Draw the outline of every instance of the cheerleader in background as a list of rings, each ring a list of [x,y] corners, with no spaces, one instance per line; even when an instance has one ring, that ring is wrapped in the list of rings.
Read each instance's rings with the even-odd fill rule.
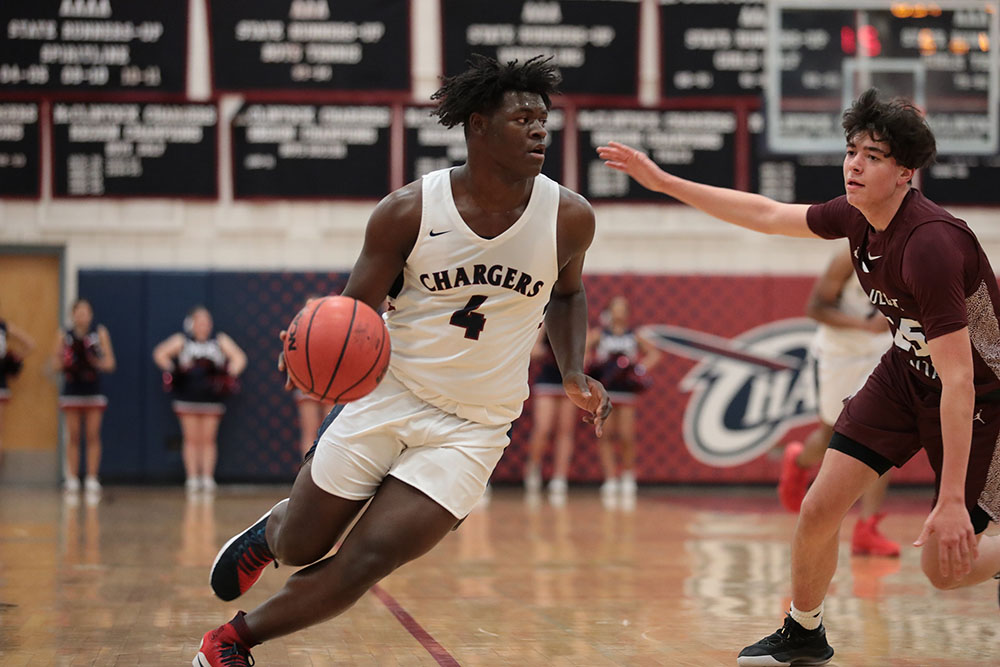
[[[116,366],[115,358],[108,330],[102,325],[93,323],[93,310],[89,301],[79,298],[72,306],[71,314],[72,326],[65,331],[58,334],[53,352],[54,367],[63,373],[63,386],[59,403],[65,419],[67,437],[64,471],[64,491],[75,494],[81,487],[79,476],[81,433],[86,433],[86,473],[84,488],[89,495],[99,494],[101,487],[97,477],[100,466],[102,446],[101,439],[101,425],[108,398],[101,393],[99,374],[113,372]]]
[[[236,379],[247,366],[247,358],[242,349],[227,335],[221,332],[213,335],[213,320],[209,311],[202,305],[191,310],[184,322],[184,332],[174,334],[157,345],[153,352],[153,360],[164,374],[165,387],[174,394],[172,407],[180,422],[183,442],[182,453],[188,492],[214,492],[216,485],[214,475],[217,459],[217,432],[225,407],[222,401],[238,389]]]
[[[3,421],[5,407],[11,396],[8,386],[8,378],[13,378],[20,372],[23,358],[35,348],[35,342],[27,333],[12,323],[0,318],[0,435],[2,435]],[[3,461],[2,441],[0,441],[0,465]]]
[[[565,499],[568,487],[567,477],[574,444],[574,432],[577,421],[577,408],[567,397],[553,351],[543,328],[530,355],[540,366],[531,388],[531,398],[533,405],[533,424],[529,444],[529,450],[523,477],[526,492],[530,495],[539,493],[542,484],[541,463],[549,441],[555,442],[553,477],[549,480],[548,491],[553,504],[561,504]]]
[[[591,354],[592,365],[588,374],[601,382],[607,390],[615,407],[605,425],[603,437],[598,440],[600,456],[605,479],[600,489],[602,500],[610,506],[620,496],[625,503],[634,502],[636,491],[635,462],[635,399],[646,387],[645,373],[659,361],[661,354],[658,349],[637,337],[629,325],[629,303],[623,295],[612,298],[602,316],[603,327],[592,329],[588,335],[588,350]],[[615,440],[620,444],[620,473],[614,446]]]

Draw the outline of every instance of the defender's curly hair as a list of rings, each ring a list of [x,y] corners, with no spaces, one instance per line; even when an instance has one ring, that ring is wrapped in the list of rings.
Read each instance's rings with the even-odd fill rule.
[[[922,113],[909,102],[901,98],[893,98],[887,101],[880,100],[877,88],[869,88],[844,112],[842,125],[848,142],[861,133],[868,133],[874,140],[889,143],[890,156],[903,166],[912,169],[921,169],[933,163],[936,155],[936,143],[934,135]]]
[[[449,128],[459,124],[465,125],[472,113],[491,113],[500,107],[505,92],[512,91],[536,93],[541,97],[547,108],[551,107],[550,96],[558,93],[561,76],[555,66],[551,63],[552,57],[536,56],[520,64],[515,60],[502,65],[497,60],[475,53],[468,62],[469,68],[457,75],[444,79],[441,87],[430,98],[438,103],[432,113],[438,116],[439,123]]]

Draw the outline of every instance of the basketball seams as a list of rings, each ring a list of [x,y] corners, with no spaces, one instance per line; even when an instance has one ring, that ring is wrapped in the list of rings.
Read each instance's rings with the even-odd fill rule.
[[[294,371],[286,356],[286,370],[291,377],[295,386],[302,391],[307,392],[312,390],[305,389],[305,385],[299,377]]]
[[[316,307],[312,309],[306,331],[305,342],[304,340],[306,366],[309,373],[309,387],[306,391],[310,392],[314,391],[315,385],[315,379],[313,375],[310,358],[310,348],[309,343],[312,325],[317,313],[323,305],[324,301],[320,300]]]
[[[334,402],[341,404],[355,400],[367,394],[378,385],[387,370],[391,348],[391,338],[382,317],[374,310],[352,297],[324,297],[311,307],[307,306],[300,314],[297,332],[301,333],[302,344],[289,355],[286,348],[286,364],[291,381],[307,395],[317,400]],[[341,349],[335,359],[332,354],[334,347],[339,344]],[[374,326],[382,330],[378,337],[372,336]],[[313,356],[311,347],[314,342],[319,347]],[[318,326],[314,340],[312,326]],[[311,366],[314,360],[318,365],[317,369]],[[366,361],[370,364],[366,370],[363,365]]]
[[[353,332],[353,326],[356,318],[358,307],[358,301],[353,299],[353,306],[351,316],[337,362],[332,372],[328,383],[322,395],[320,400],[327,400],[327,396],[339,370]]]
[[[378,350],[378,354],[368,370],[353,384],[342,392],[336,397],[335,402],[340,402],[344,396],[348,394],[354,389],[368,378],[377,367],[384,365],[382,362],[383,355],[387,349],[387,344],[388,332],[384,324],[381,327],[381,336]]]

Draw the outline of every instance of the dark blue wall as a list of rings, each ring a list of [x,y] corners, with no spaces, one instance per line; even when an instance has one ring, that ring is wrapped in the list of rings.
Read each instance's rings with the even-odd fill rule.
[[[80,271],[78,296],[92,301],[96,321],[108,327],[117,359],[117,371],[101,379],[109,401],[103,428],[102,480],[113,482],[180,482],[183,478],[179,424],[170,409],[170,397],[161,389],[161,374],[150,359],[155,344],[181,329],[185,315],[194,305],[204,305],[212,312],[216,330],[229,334],[247,353],[249,364],[241,379],[242,391],[227,401],[227,410],[220,427],[217,479],[222,482],[283,482],[292,480],[299,464],[297,421],[293,398],[283,390],[283,378],[275,366],[280,344],[277,333],[288,324],[308,296],[338,293],[346,281],[347,274],[215,272],[108,271]]]

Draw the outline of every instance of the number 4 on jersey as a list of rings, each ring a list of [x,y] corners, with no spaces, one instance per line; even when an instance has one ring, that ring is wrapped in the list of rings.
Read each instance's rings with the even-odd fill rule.
[[[475,312],[485,301],[489,297],[482,295],[476,295],[471,297],[464,307],[454,312],[450,319],[450,324],[457,327],[465,329],[464,337],[468,339],[478,340],[485,325],[486,319],[482,313]]]

